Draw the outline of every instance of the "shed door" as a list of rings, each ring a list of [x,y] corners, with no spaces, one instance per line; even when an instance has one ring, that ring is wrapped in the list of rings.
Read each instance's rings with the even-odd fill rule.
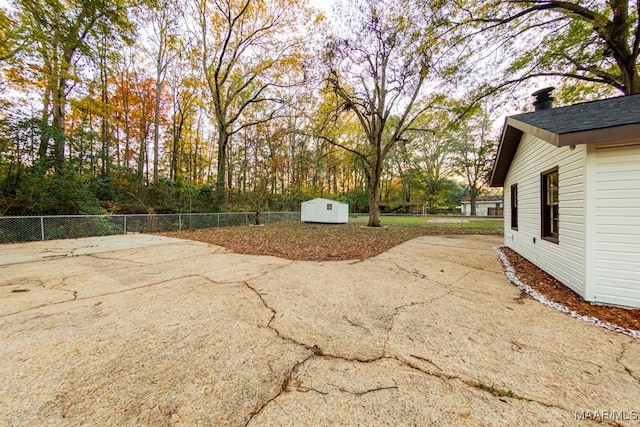
[[[591,259],[593,263],[590,270],[593,275],[591,282],[593,286],[591,295],[594,301],[598,302],[640,307],[640,144],[623,146],[595,148],[594,169],[595,171],[593,205],[595,209],[591,233],[593,253]]]

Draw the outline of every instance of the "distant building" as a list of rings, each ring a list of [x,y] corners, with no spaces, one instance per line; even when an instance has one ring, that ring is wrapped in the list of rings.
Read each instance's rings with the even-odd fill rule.
[[[478,196],[476,199],[476,215],[482,217],[503,217],[503,197],[498,195],[492,195],[490,196]],[[469,197],[464,197],[461,201],[461,214],[467,216],[471,216],[471,202]]]

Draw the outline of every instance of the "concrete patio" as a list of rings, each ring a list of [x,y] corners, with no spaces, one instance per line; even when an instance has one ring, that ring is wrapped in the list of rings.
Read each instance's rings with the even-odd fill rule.
[[[231,425],[589,425],[601,422],[635,425],[640,419],[640,341],[577,320],[530,299],[508,282],[493,247],[501,244],[500,238],[484,236],[419,237],[370,260],[315,262],[233,254],[223,248],[202,243],[142,234],[0,245],[0,425]]]

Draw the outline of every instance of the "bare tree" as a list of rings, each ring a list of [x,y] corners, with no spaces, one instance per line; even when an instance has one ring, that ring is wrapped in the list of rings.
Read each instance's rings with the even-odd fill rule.
[[[470,201],[471,215],[476,216],[476,200],[489,178],[495,155],[496,144],[491,134],[491,120],[489,114],[480,108],[477,113],[461,123],[460,127],[454,134],[452,144],[456,147],[455,166],[458,173],[465,177]]]
[[[149,30],[147,36],[148,40],[142,47],[153,62],[155,69],[154,131],[153,146],[153,180],[157,181],[158,177],[160,150],[160,137],[161,103],[168,67],[186,47],[179,35],[181,15],[179,2],[172,0],[162,0],[146,3],[142,13],[141,19],[147,21]]]
[[[370,0],[362,3],[360,25],[354,25],[352,34],[346,38],[335,37],[327,44],[324,60],[328,70],[326,80],[328,89],[333,92],[336,100],[334,114],[354,114],[366,138],[367,145],[355,146],[346,141],[325,137],[328,141],[351,152],[360,158],[367,179],[369,198],[369,227],[380,227],[378,211],[380,179],[385,160],[393,147],[405,139],[405,135],[419,116],[442,99],[434,96],[427,102],[422,94],[429,77],[432,82],[442,75],[444,57],[440,53],[446,51],[447,45],[441,36],[443,31],[435,22],[434,15],[440,11],[425,6],[421,8],[408,1]],[[440,7],[432,3],[433,8]]]
[[[220,208],[227,202],[227,193],[225,184],[228,152],[231,137],[242,129],[272,120],[279,110],[280,105],[270,92],[272,88],[295,84],[294,74],[300,71],[301,55],[299,49],[302,41],[295,29],[300,20],[304,19],[304,10],[299,2],[284,0],[244,0],[240,1],[218,0],[195,0],[199,27],[200,60],[210,96],[209,109],[217,130],[217,153],[216,202]],[[260,105],[265,114],[259,117],[246,115],[255,105]]]

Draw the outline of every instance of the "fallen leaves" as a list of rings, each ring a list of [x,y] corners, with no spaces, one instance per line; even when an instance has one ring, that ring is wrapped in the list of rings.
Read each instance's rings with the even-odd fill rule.
[[[162,233],[164,235],[209,243],[225,247],[237,253],[256,255],[270,255],[293,260],[313,260],[320,261],[365,259],[382,253],[397,245],[416,237],[427,235],[462,234],[486,234],[495,231],[479,228],[454,228],[445,224],[441,227],[408,226],[398,225],[381,228],[370,228],[355,224],[312,224],[297,222],[282,222],[269,224],[263,227],[241,226]]]

